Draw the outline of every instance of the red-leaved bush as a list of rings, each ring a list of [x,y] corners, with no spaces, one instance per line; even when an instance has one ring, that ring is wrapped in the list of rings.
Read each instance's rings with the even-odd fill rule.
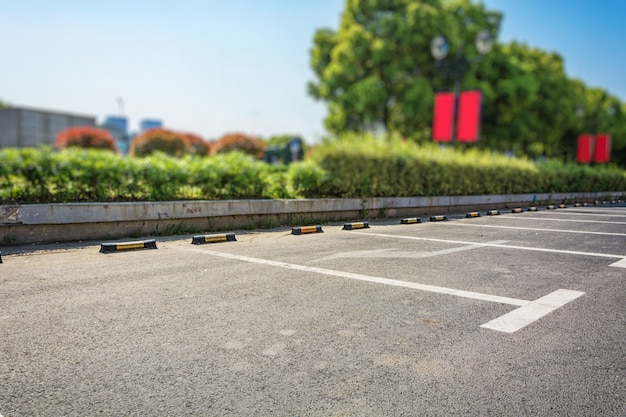
[[[73,146],[84,148],[91,148],[108,149],[117,153],[118,151],[115,139],[108,130],[87,126],[78,126],[64,129],[57,134],[55,142],[55,147],[58,149],[62,149]]]
[[[209,155],[211,150],[211,144],[198,135],[190,133],[185,133],[184,135],[187,140],[187,146],[191,153],[198,155],[203,155],[201,156]]]
[[[131,144],[129,153],[134,156],[146,156],[158,151],[177,157],[181,157],[186,154],[209,155],[210,144],[199,136],[194,134],[177,132],[167,129],[159,128],[149,130],[134,138]]]
[[[265,143],[259,139],[242,133],[231,133],[223,135],[212,147],[211,150],[211,154],[225,153],[237,150],[252,155],[258,159],[262,159],[264,154],[265,147]]]

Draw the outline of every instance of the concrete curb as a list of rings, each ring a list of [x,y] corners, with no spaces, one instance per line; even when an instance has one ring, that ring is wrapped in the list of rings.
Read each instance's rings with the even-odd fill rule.
[[[72,203],[17,205],[0,205],[0,245],[10,245],[118,238],[156,234],[169,234],[186,233],[192,230],[200,231],[232,229],[243,227],[263,228],[263,223],[274,225],[305,222],[318,223],[322,220],[330,221],[426,215],[480,210],[566,202],[592,202],[606,199],[610,200],[622,197],[623,192],[602,192],[598,193],[571,193],[465,196],[379,198],[357,199],[245,200],[103,203]]]

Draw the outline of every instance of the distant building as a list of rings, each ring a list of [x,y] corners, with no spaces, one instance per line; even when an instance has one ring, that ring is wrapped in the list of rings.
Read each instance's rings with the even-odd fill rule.
[[[158,128],[162,128],[163,124],[161,120],[155,119],[145,119],[140,122],[140,133],[142,133],[148,130]]]
[[[128,133],[128,119],[124,116],[107,116],[103,124],[104,127],[113,127],[118,130],[126,134]]]
[[[104,123],[100,127],[110,132],[115,139],[117,144],[118,149],[125,154],[128,152],[129,142],[128,123],[128,119],[124,116],[106,116]]]
[[[53,146],[58,133],[66,128],[78,126],[89,126],[93,127],[97,124],[95,116],[80,115],[60,112],[18,107],[12,107],[4,109],[0,109],[0,148],[11,147],[32,147],[47,144]]]

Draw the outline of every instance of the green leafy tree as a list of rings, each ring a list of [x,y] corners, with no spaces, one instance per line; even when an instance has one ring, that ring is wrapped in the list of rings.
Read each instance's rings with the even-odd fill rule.
[[[496,39],[503,15],[471,0],[347,0],[338,30],[323,28],[315,33],[309,59],[316,79],[308,84],[309,95],[327,104],[326,128],[340,137],[342,132],[388,132],[419,141],[430,140],[434,93],[438,91],[452,91],[455,84],[463,89],[480,89],[483,93],[482,133],[478,146],[533,157],[557,157],[575,161],[578,133],[603,131],[611,134],[613,139],[613,161],[626,166],[626,117],[625,104],[604,90],[587,87],[582,81],[568,78],[565,71],[563,58],[557,53],[545,51],[515,42],[504,44],[495,43],[493,50],[483,58],[473,46],[476,34],[485,29]],[[438,65],[430,54],[430,41],[438,35],[446,36],[450,48],[446,62]],[[581,118],[576,115],[581,105],[585,110]]]
[[[494,35],[498,32],[501,18],[500,14],[486,10],[482,4],[475,4],[468,0],[451,1],[429,0],[347,0],[338,31],[323,28],[316,32],[311,53],[311,64],[317,80],[308,84],[309,95],[328,103],[328,115],[324,122],[331,132],[354,131],[386,131],[417,139],[429,137],[434,92],[451,84],[450,79],[443,79],[430,53],[430,41],[437,36],[444,33],[452,48],[449,54],[453,56],[467,43],[472,43],[480,30],[487,29]],[[468,60],[474,58],[471,53],[467,53]]]
[[[623,166],[626,166],[626,104],[622,102],[616,97],[608,93],[606,90],[598,88],[585,88],[585,87],[579,89],[577,107],[576,111],[578,118],[578,133],[582,132],[594,134],[601,133],[607,133],[611,135],[612,139],[612,156],[611,160]]]
[[[575,108],[577,100],[576,89],[570,80],[566,77],[562,58],[557,53],[549,53],[514,42],[509,44],[499,45],[486,57],[486,62],[477,73],[476,81],[468,83],[468,88],[478,87],[484,92],[483,122],[481,146],[497,150],[511,150],[518,154],[537,156],[557,156],[562,154],[561,140],[576,122]]]

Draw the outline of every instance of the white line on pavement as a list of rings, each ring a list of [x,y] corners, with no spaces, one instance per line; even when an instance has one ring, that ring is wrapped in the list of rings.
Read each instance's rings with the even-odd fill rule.
[[[480,326],[487,328],[508,333],[512,333],[526,326],[584,294],[583,292],[561,289],[536,300],[531,301],[461,290],[390,279],[327,269],[256,258],[196,248],[177,248],[182,250],[200,253],[218,257],[288,269],[339,277],[374,283],[414,289],[441,294],[451,295],[483,301],[519,306],[519,308],[502,316]]]
[[[412,259],[419,259],[444,255],[481,248],[484,244],[476,244],[428,252],[403,251],[399,251],[394,248],[357,251],[340,252],[321,258],[310,261],[315,262],[346,258],[361,258]],[[507,240],[499,240],[487,243],[500,244],[507,243]]]
[[[513,333],[548,314],[584,294],[584,292],[560,289],[540,298],[480,326],[481,327],[508,333]]]
[[[461,241],[453,240],[427,238],[410,236],[394,235],[376,233],[354,232],[349,232],[351,233],[369,236],[384,237],[389,238],[414,240],[438,242],[467,245],[481,244],[486,247],[491,247],[507,249],[544,252],[550,253],[567,254],[585,256],[624,259],[626,255],[620,255],[586,252],[564,250],[541,248],[518,246],[507,245],[487,243]]]
[[[532,228],[521,227],[505,226],[494,225],[474,224],[458,222],[443,222],[440,224],[451,226],[459,226],[478,227],[491,228],[504,229],[525,230],[532,231],[555,232],[563,233],[586,234],[600,235],[615,236],[626,236],[626,233],[620,233],[598,232],[586,231],[568,230],[554,229]]]
[[[626,268],[626,258],[623,259],[608,266],[613,267],[622,268]]]
[[[226,253],[196,248],[180,249],[184,250],[201,253],[219,257],[276,267],[345,278],[368,282],[415,289],[425,291],[442,294],[453,295],[461,297],[512,305],[521,306],[528,304],[530,301],[512,298],[448,288],[390,279],[328,269],[301,265],[250,257],[246,256]]]
[[[589,220],[585,220],[583,219],[579,220],[571,219],[549,218],[541,218],[533,216],[529,217],[525,216],[502,216],[498,219],[519,220],[546,221],[561,222],[565,222],[588,223],[613,224],[626,225],[626,222],[611,221]]]
[[[562,215],[583,216],[587,216],[610,217],[626,217],[626,214],[614,214],[617,212],[608,210],[602,210],[584,211],[568,209],[564,211],[563,210],[553,211],[542,211],[541,214],[556,215],[564,214]]]

